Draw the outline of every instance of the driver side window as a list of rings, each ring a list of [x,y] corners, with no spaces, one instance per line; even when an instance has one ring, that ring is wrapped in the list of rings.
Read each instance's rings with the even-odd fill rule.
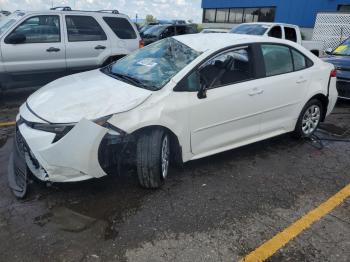
[[[253,68],[250,49],[249,47],[242,47],[220,54],[207,62],[201,67],[200,72],[200,76],[202,81],[207,85],[209,89],[216,88],[221,86],[225,86],[240,82],[249,80],[253,78]]]
[[[274,27],[269,31],[268,36],[271,37],[277,38],[281,39],[282,37],[282,30],[280,26],[276,26]]]
[[[212,58],[202,65],[199,69],[194,71],[180,82],[175,91],[180,91],[195,92],[200,90],[201,85],[206,85],[206,89],[211,89],[229,85],[253,79],[254,75],[251,51],[250,47],[242,47],[224,52]]]
[[[8,39],[14,36],[22,36],[23,40],[21,43],[49,43],[60,42],[60,29],[59,16],[53,15],[42,15],[38,16],[30,17],[21,24],[9,35],[5,41],[7,43],[9,43]]]

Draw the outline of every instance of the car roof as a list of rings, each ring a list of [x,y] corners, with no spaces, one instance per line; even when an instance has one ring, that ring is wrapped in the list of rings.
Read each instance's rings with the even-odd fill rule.
[[[296,25],[284,23],[280,23],[266,22],[252,22],[250,23],[243,23],[240,25],[260,25],[269,26],[269,27],[277,25],[291,27],[297,27]]]
[[[127,15],[120,13],[116,14],[116,13],[100,11],[94,11],[74,10],[69,11],[55,10],[51,10],[31,11],[23,11],[19,10],[14,13],[21,13],[25,15],[25,16],[30,15],[47,15],[56,14],[75,15],[89,15],[108,16],[114,16],[118,17],[129,18]]]
[[[232,46],[236,45],[262,42],[267,43],[278,43],[287,44],[295,47],[295,45],[290,41],[275,38],[259,36],[246,35],[226,33],[213,33],[209,34],[191,34],[176,36],[173,38],[179,41],[197,51],[200,52],[212,51],[212,52]]]

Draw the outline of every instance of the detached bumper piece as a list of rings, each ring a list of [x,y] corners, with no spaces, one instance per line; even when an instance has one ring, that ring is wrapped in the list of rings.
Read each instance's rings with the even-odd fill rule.
[[[29,150],[22,136],[16,127],[16,130],[13,153],[11,154],[9,163],[8,168],[8,180],[9,186],[14,194],[18,198],[24,198],[28,191],[28,171],[25,159],[25,155]]]
[[[338,78],[337,83],[337,87],[338,93],[340,98],[350,99],[350,79],[346,79]]]

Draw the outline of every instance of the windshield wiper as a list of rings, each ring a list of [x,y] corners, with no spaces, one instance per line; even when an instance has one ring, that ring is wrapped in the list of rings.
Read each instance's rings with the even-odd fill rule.
[[[123,80],[136,86],[148,89],[151,87],[145,84],[140,80],[130,76],[122,74],[112,72],[111,70],[110,73],[111,74],[116,77]]]

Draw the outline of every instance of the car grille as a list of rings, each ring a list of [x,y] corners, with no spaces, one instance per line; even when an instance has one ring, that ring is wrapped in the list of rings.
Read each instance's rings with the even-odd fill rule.
[[[28,153],[28,157],[29,155],[31,161],[35,168],[39,168],[40,166],[39,162],[37,160],[31,151],[24,138],[18,128],[17,126],[16,131],[16,144],[19,152],[23,158],[25,158],[25,154]]]
[[[27,150],[27,146],[25,141],[18,128],[17,126],[16,130],[16,134],[15,136],[16,140],[16,144],[19,151],[22,156],[24,157],[25,153],[29,150]]]
[[[338,94],[340,97],[350,98],[350,81],[346,81],[338,80],[337,82],[337,86]]]

